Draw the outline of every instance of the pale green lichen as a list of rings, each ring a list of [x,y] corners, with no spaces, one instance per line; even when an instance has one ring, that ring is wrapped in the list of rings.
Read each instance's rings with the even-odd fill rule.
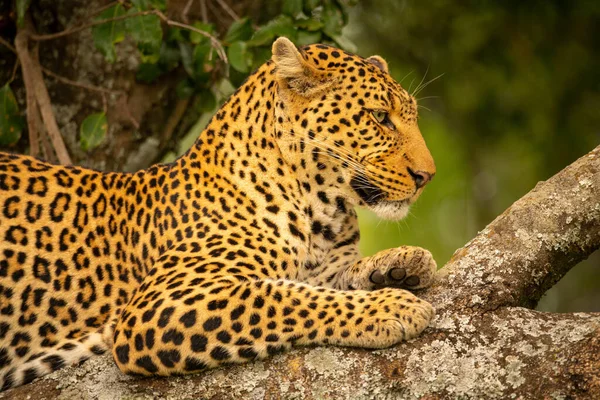
[[[511,385],[513,389],[515,389],[522,385],[525,381],[525,379],[521,373],[521,368],[524,368],[524,363],[520,361],[517,357],[513,356],[507,356],[505,360],[507,363],[505,368],[507,373],[506,378],[506,382]]]
[[[454,397],[475,397],[487,394],[491,396],[499,396],[505,390],[505,386],[499,378],[505,374],[498,361],[495,351],[490,349],[485,345],[476,345],[454,344],[449,341],[434,341],[430,345],[426,345],[411,354],[408,359],[406,371],[406,385],[412,395],[417,398],[432,393],[448,393]]]

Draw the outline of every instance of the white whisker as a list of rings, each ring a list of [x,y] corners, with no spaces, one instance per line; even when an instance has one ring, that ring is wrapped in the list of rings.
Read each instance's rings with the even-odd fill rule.
[[[445,72],[430,80],[417,89],[416,91],[411,95],[416,96],[424,89],[430,84],[443,76],[444,76]]]

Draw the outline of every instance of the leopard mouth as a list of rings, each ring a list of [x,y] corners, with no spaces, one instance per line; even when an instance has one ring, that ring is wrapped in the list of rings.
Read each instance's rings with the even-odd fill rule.
[[[364,202],[368,205],[374,205],[380,202],[385,199],[386,195],[384,191],[371,182],[366,176],[362,175],[358,176],[355,176],[351,179],[350,184],[353,189]]]
[[[388,200],[388,194],[363,175],[352,177],[350,184],[353,189],[368,208],[381,218],[395,221],[403,219],[408,213],[412,199],[392,200]]]

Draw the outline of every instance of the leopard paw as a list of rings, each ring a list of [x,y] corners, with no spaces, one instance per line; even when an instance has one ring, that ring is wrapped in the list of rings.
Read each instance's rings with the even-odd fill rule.
[[[409,246],[403,246],[398,248],[388,249],[363,259],[347,271],[346,281],[349,289],[358,289],[371,290],[389,287],[411,290],[426,288],[431,285],[437,266],[430,252],[422,248]]]

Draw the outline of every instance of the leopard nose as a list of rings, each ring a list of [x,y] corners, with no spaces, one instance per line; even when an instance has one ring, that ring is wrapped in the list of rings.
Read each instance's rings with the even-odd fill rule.
[[[433,175],[427,172],[423,171],[413,171],[412,169],[408,168],[407,169],[407,170],[409,174],[413,179],[418,190],[424,186],[432,179]]]

